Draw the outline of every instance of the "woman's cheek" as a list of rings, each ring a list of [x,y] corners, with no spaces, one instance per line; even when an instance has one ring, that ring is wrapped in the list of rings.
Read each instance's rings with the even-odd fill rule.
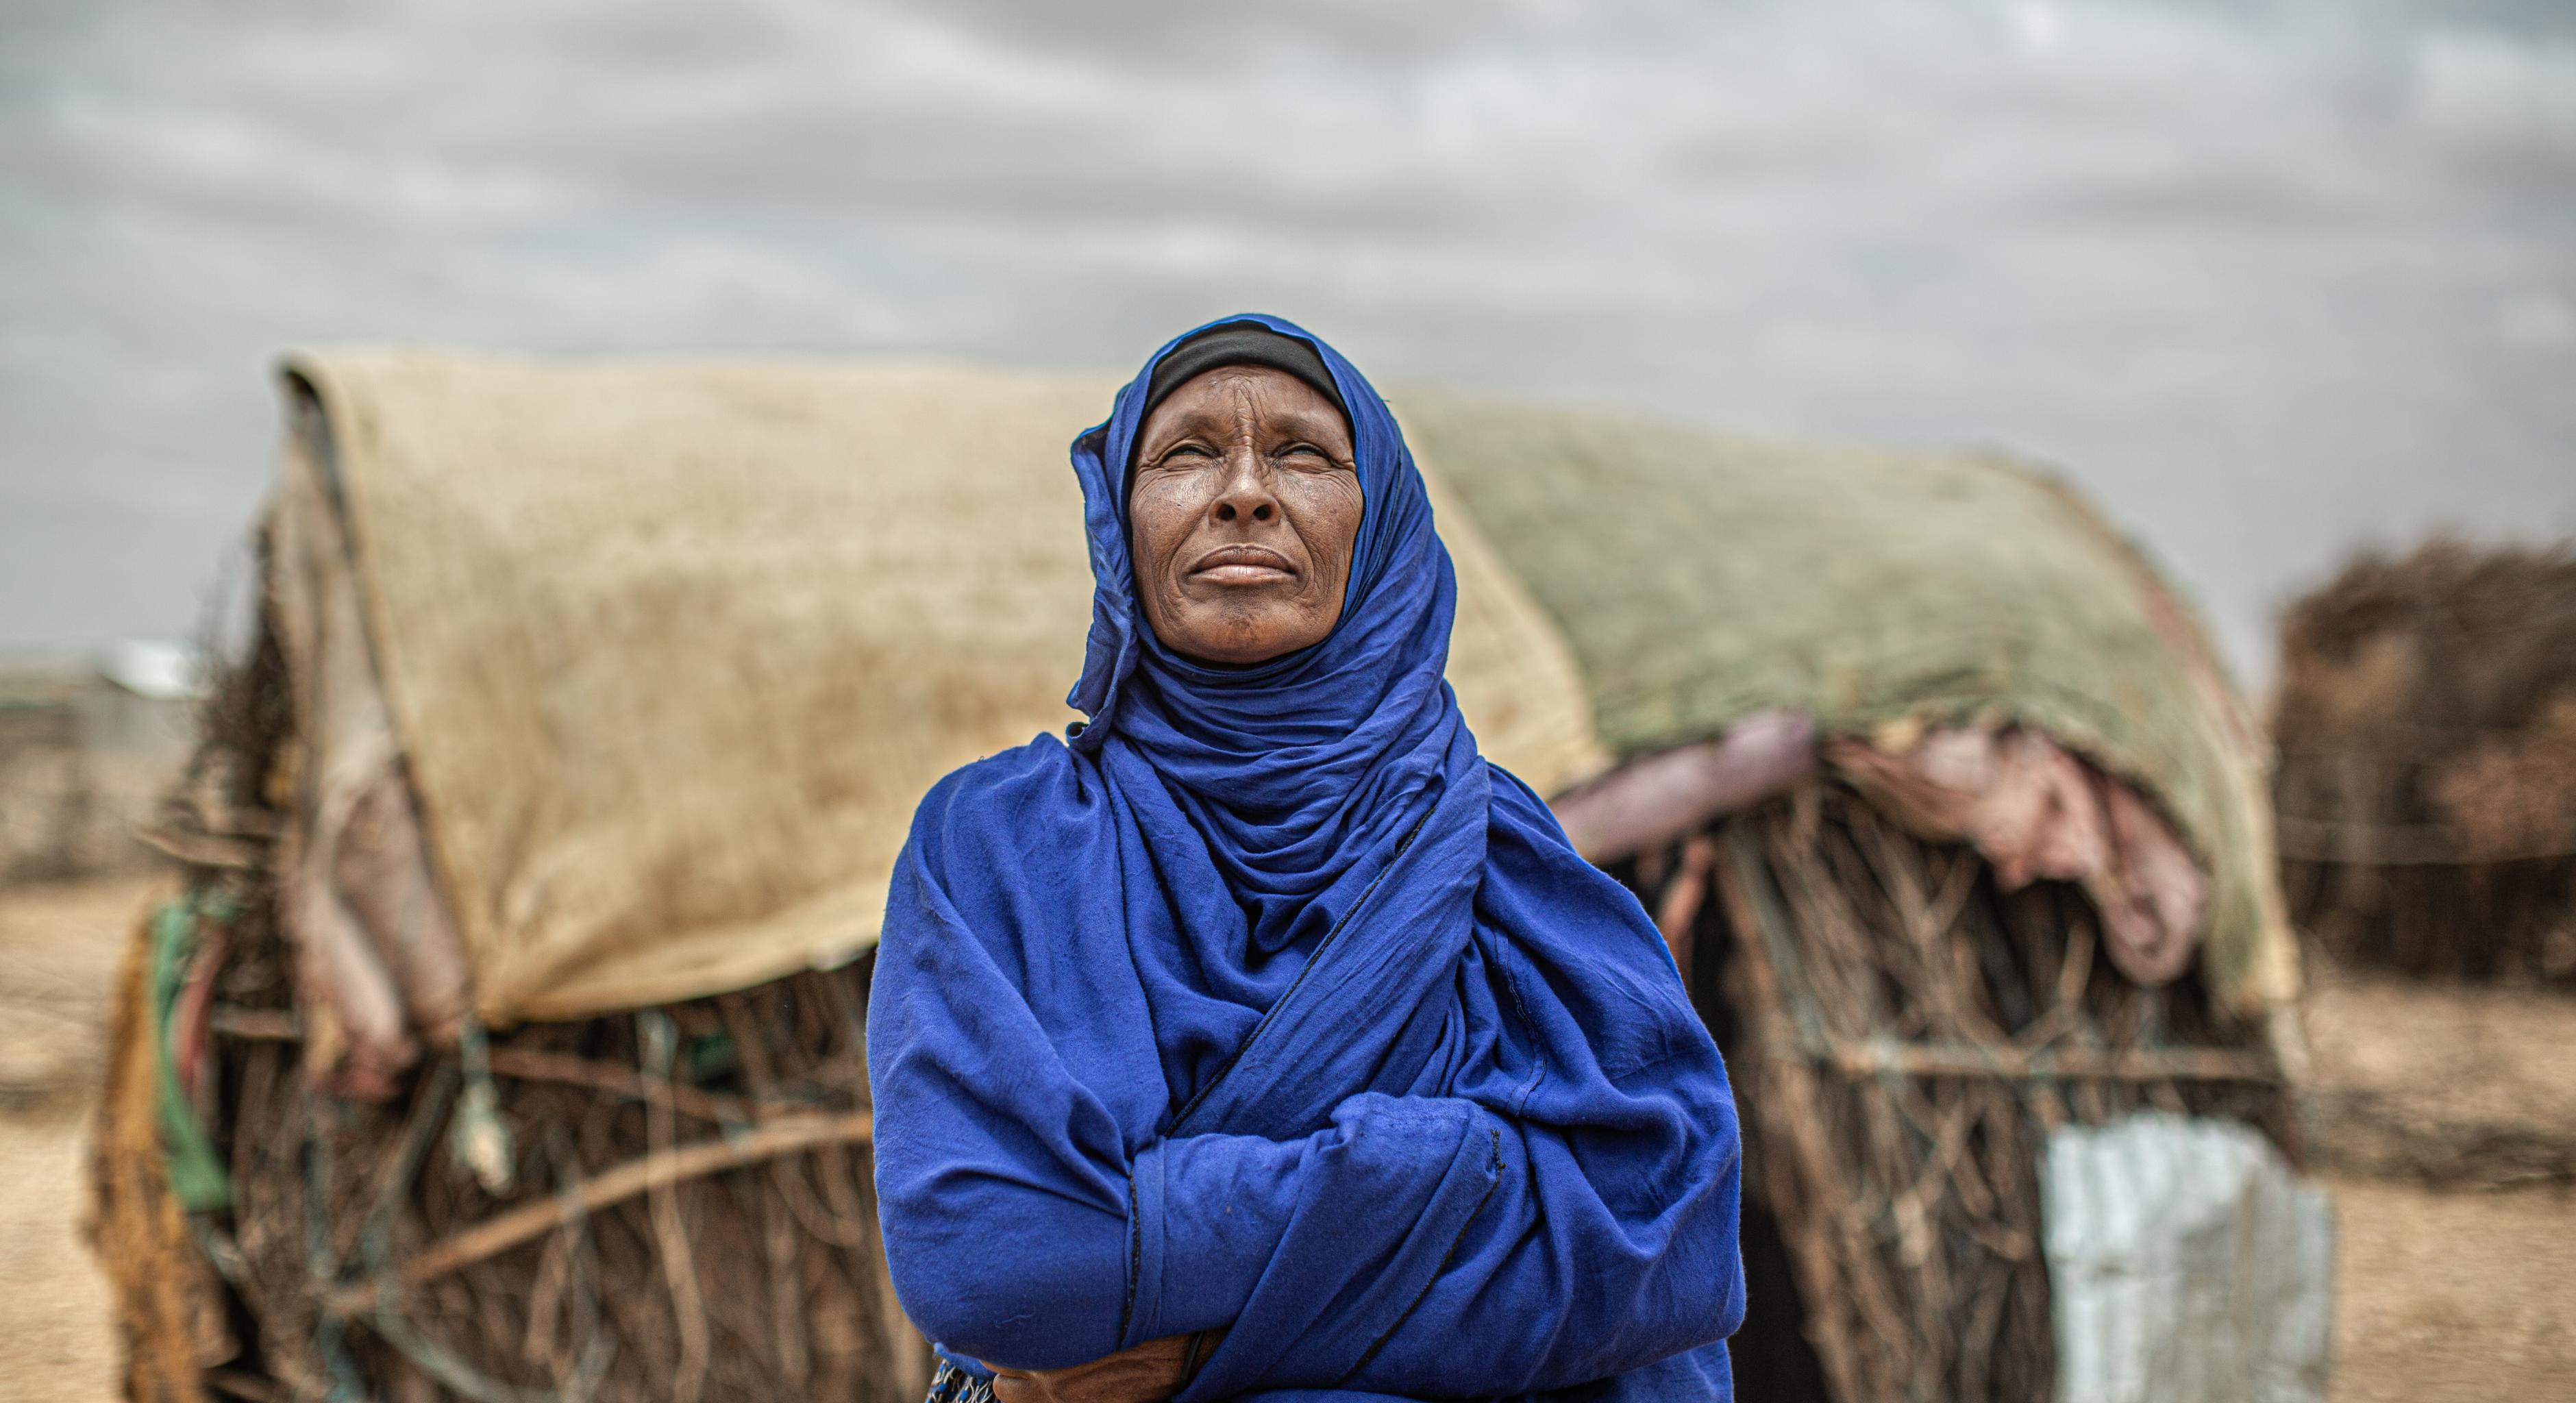
[[[1328,595],[1338,599],[1345,589],[1363,512],[1360,493],[1355,478],[1344,478],[1333,482],[1332,489],[1333,499],[1323,521],[1327,523],[1321,540],[1310,542],[1310,551],[1322,569],[1318,570],[1319,582],[1325,584]]]
[[[1188,483],[1167,478],[1147,486],[1131,498],[1130,520],[1136,534],[1137,555],[1156,579],[1167,575],[1171,557],[1185,538],[1192,515],[1187,506]]]

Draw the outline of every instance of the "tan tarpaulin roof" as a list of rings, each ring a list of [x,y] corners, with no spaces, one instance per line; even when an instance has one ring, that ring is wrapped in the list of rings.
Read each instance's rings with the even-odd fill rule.
[[[577,1017],[738,988],[855,955],[874,941],[891,865],[919,796],[946,770],[1062,727],[1088,621],[1091,588],[1069,440],[1105,414],[1115,382],[933,366],[562,364],[391,351],[301,355],[288,365],[319,397],[382,687],[488,1022]],[[1432,497],[1461,582],[1450,675],[1484,750],[1546,793],[1601,767],[1583,686],[1561,638],[1435,481]]]

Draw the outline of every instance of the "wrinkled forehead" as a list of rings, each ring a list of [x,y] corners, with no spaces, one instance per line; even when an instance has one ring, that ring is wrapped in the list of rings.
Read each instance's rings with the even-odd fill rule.
[[[1202,371],[1176,387],[1149,411],[1137,434],[1133,458],[1144,459],[1175,440],[1199,434],[1229,439],[1248,432],[1258,437],[1297,437],[1346,456],[1352,448],[1353,429],[1340,407],[1295,376],[1273,367],[1232,363]]]

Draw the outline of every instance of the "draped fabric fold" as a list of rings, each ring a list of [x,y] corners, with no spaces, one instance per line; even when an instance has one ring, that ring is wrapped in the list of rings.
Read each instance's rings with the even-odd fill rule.
[[[1744,1305],[1736,1233],[1740,1141],[1725,1073],[1655,930],[1631,894],[1578,858],[1538,796],[1482,759],[1443,677],[1456,586],[1418,474],[1384,402],[1337,352],[1286,321],[1239,317],[1316,347],[1351,417],[1364,509],[1341,619],[1322,643],[1247,669],[1205,668],[1169,651],[1144,623],[1135,601],[1121,489],[1155,366],[1187,336],[1164,348],[1074,448],[1097,591],[1085,668],[1069,699],[1088,723],[954,772],[923,801],[890,891],[869,1017],[880,1211],[896,1289],[908,1312],[956,1359],[1059,1368],[1171,1333],[1229,1329],[1183,1398],[1527,1397],[1727,1399],[1725,1345]]]

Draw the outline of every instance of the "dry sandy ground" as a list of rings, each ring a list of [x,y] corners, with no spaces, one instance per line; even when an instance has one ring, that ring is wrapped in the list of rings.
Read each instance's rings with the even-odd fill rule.
[[[78,1234],[90,1098],[101,1071],[107,992],[135,922],[156,889],[151,881],[127,881],[0,891],[0,1398],[35,1403],[103,1403],[115,1395],[105,1289]]]
[[[2576,1400],[2576,1192],[2563,1187],[2441,1193],[2383,1181],[2333,1181],[2340,1248],[2335,1403],[2489,1403],[2495,1400]]]
[[[2567,1180],[2570,1146],[2576,1146],[2576,996],[2521,988],[2440,986],[2339,972],[2317,961],[2303,1018],[2313,1059],[2313,1147],[2347,1177],[2418,1178],[2454,1187],[2505,1187]]]
[[[0,1397],[34,1403],[100,1403],[113,1397],[112,1346],[106,1322],[107,1296],[76,1231],[84,1130],[74,1118],[61,1117],[39,1126],[14,1118],[0,1127],[0,1206]]]
[[[0,892],[0,1238],[0,1399],[30,1403],[104,1403],[113,1396],[113,1352],[104,1290],[77,1235],[89,1095],[99,1072],[105,995],[131,928],[155,888],[132,881]],[[2576,1400],[2576,1187],[2444,1192],[2374,1179],[2334,1179],[2341,1245],[2335,1403],[2446,1403],[2451,1400]],[[2576,1033],[2576,1000],[2495,992],[2434,1005],[2402,991],[2327,983],[2309,1020],[2322,1072],[2347,1086],[2422,1085],[2405,1067],[2437,1064],[2465,1111],[2501,1115],[2510,1100],[2567,1095],[2557,1073]]]
[[[2318,962],[2305,1012],[2318,1120],[2312,1146],[2333,1162],[2340,1251],[2335,1390],[2338,1403],[2439,1403],[2448,1400],[2576,1400],[2576,1186],[2565,1182],[2568,1146],[2576,1141],[2576,997],[2527,989],[2444,987],[2342,972]],[[2419,1175],[2449,1184],[2447,1192],[2410,1182]]]

